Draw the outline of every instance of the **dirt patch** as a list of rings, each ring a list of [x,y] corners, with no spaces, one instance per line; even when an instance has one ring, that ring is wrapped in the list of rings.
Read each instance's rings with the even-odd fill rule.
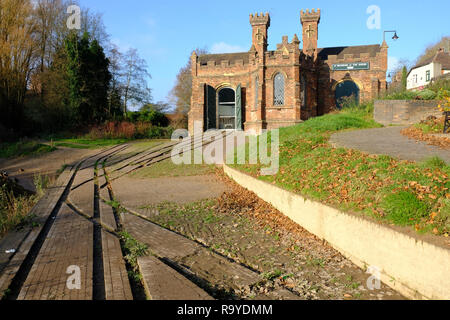
[[[150,179],[139,179],[124,177],[114,181],[112,184],[116,197],[124,206],[132,209],[136,209],[142,206],[167,202],[173,202],[179,204],[187,203],[219,197],[223,192],[227,191],[227,186],[222,182],[218,181],[214,175],[206,175],[202,176],[176,177],[170,177]]]
[[[99,152],[98,150],[88,150],[78,149],[62,148],[52,152],[41,156],[35,157],[32,156],[28,157],[13,159],[0,159],[0,169],[7,172],[10,178],[17,179],[17,183],[26,189],[35,193],[34,178],[35,175],[45,175],[51,178],[55,177],[58,171],[65,165],[72,165],[85,158]]]

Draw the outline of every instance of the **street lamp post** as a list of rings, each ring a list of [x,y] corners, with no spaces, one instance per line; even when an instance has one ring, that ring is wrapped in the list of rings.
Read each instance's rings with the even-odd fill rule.
[[[386,37],[386,33],[394,33],[394,36],[391,38],[395,41],[399,39],[399,38],[396,31],[394,30],[392,31],[384,31],[383,38],[383,42],[385,42]]]

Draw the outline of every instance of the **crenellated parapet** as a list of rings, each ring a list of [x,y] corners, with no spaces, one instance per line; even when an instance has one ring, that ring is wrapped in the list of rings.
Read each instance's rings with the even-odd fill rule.
[[[253,26],[259,25],[263,25],[267,27],[270,27],[270,17],[269,13],[258,13],[254,14],[250,14],[250,24]]]
[[[311,10],[311,12],[308,8],[306,11],[302,10],[301,10],[300,14],[301,16],[301,20],[302,24],[305,22],[315,22],[320,23],[321,14],[321,10],[319,9],[316,10],[314,9]]]
[[[270,26],[270,17],[269,13],[258,13],[254,14],[250,14],[250,23],[252,27],[252,45],[255,49],[258,54],[262,55],[267,50],[268,42],[268,29]]]
[[[301,18],[302,29],[303,45],[303,50],[306,54],[317,58],[318,40],[318,26],[320,22],[321,13],[320,9],[314,10],[313,8],[310,12],[308,8],[306,11],[301,10],[300,14]]]

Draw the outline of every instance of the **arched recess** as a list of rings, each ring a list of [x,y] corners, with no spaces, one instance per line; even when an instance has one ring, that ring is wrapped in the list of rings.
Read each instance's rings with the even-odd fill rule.
[[[343,105],[346,103],[352,103],[351,99],[354,99],[355,103],[359,105],[360,101],[360,97],[361,89],[359,85],[354,80],[350,79],[345,79],[336,83],[334,87],[334,91],[335,95],[336,105],[338,109],[342,109]]]
[[[236,129],[236,92],[233,88],[229,87],[224,87],[218,90],[218,115],[219,129],[233,130]]]

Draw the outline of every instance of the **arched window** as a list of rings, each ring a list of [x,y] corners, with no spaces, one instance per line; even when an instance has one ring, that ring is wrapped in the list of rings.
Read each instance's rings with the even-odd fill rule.
[[[277,106],[283,106],[285,103],[285,81],[284,76],[280,73],[279,73],[275,75],[274,80],[274,105]]]
[[[300,96],[301,104],[301,108],[305,108],[306,107],[307,95],[306,84],[307,86],[306,80],[304,76],[301,76],[301,98]]]

